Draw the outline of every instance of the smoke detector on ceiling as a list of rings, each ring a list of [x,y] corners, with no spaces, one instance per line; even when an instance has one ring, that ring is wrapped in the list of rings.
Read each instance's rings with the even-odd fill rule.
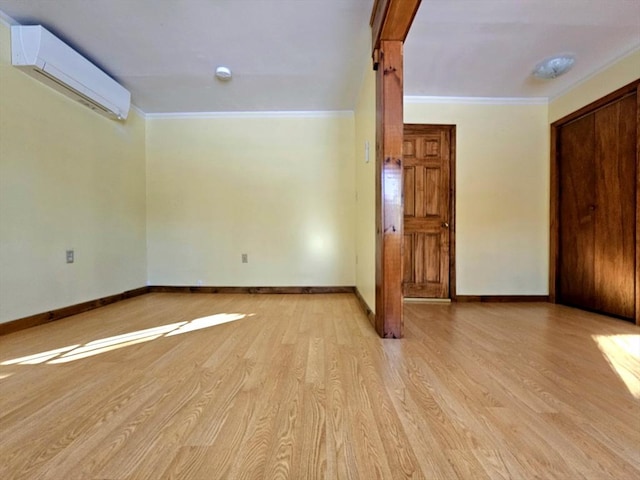
[[[566,73],[571,69],[575,62],[575,56],[570,54],[566,54],[548,58],[541,62],[534,68],[533,73],[534,76],[541,79],[554,79]]]
[[[231,71],[228,67],[220,66],[216,68],[215,76],[220,80],[225,81],[229,81],[232,77],[232,73]]]

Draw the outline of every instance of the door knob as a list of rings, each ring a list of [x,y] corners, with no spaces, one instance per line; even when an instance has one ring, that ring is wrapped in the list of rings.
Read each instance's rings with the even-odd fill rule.
[[[442,222],[441,226],[444,228],[448,228],[449,226],[450,225],[446,222]]]

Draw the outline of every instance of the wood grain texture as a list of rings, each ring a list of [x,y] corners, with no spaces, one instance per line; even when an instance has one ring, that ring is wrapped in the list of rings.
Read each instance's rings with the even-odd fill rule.
[[[637,103],[640,79],[553,123],[551,127],[551,177],[550,270],[549,296],[551,300],[612,314],[640,323],[640,230],[638,219],[640,215],[640,108]]]
[[[636,160],[636,210],[635,214],[636,222],[636,234],[635,238],[636,258],[635,281],[635,321],[636,325],[640,325],[640,81],[636,87]]]
[[[560,142],[561,146],[559,175],[561,196],[560,203],[560,213],[558,283],[558,298],[561,303],[593,309],[595,305],[595,278],[594,274],[595,254],[595,226],[597,203],[596,190],[595,117],[589,114],[560,128]]]
[[[441,479],[445,480],[545,478],[614,480],[640,477],[640,359],[637,352],[638,326],[595,314],[554,304],[407,304],[405,338],[394,342],[380,339],[362,312],[354,294],[274,295],[152,293],[0,338],[0,478],[13,480],[220,479]],[[238,319],[217,324],[204,321],[234,314]],[[75,347],[93,355],[80,356],[65,348]]]
[[[456,126],[444,125],[404,124],[403,170],[404,212],[403,276],[403,292],[405,297],[422,298],[450,298],[451,246],[453,223],[452,200],[455,196],[455,180],[451,175],[455,161],[455,154],[451,143]]]
[[[370,22],[372,33],[372,50],[375,51],[380,48],[381,41],[387,40],[404,42],[422,0],[376,0],[373,6]]]
[[[634,93],[595,112],[595,155],[598,160],[595,166],[597,182],[595,203],[597,207],[595,211],[595,246],[594,279],[596,297],[594,306],[596,310],[635,320],[635,276],[636,244],[635,240],[636,186],[636,152],[637,140],[636,109],[637,99]]]
[[[381,337],[390,338],[401,338],[403,329],[402,258],[403,228],[403,202],[402,198],[403,178],[402,152],[403,146],[403,46],[401,41],[382,41],[380,45],[380,65],[376,77],[376,266],[376,330]]]
[[[212,294],[216,293],[259,294],[306,294],[351,293],[355,292],[355,287],[351,286],[270,287],[226,287],[204,286],[145,286],[118,294],[89,301],[74,305],[61,308],[0,324],[0,336],[47,323],[108,305],[151,292],[178,293],[205,293]]]
[[[117,294],[49,311],[14,320],[9,322],[0,323],[0,336],[47,323],[101,307],[130,298],[148,293],[148,287],[141,287],[139,288],[127,291]]]

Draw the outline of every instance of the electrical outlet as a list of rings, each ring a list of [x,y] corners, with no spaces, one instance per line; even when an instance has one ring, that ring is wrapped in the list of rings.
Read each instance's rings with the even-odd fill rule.
[[[248,254],[244,253],[241,255],[242,263],[248,263]]]
[[[74,263],[74,250],[67,250],[66,253],[66,263]]]
[[[197,286],[202,286],[203,283],[202,280],[197,280]]]

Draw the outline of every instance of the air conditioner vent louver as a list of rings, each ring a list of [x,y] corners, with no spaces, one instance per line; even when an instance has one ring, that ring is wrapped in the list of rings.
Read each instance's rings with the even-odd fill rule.
[[[89,61],[41,26],[11,26],[12,64],[31,76],[97,112],[114,119],[126,119],[130,108],[130,94],[126,89]]]

